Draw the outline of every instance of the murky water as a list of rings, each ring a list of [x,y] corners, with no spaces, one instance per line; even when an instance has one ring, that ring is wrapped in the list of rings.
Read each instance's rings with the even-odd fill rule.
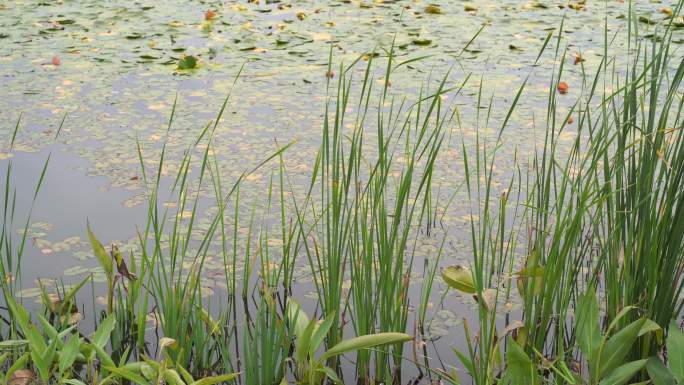
[[[495,135],[522,81],[530,75],[527,89],[507,128],[495,173],[503,183],[514,169],[514,153],[524,165],[543,134],[547,95],[556,49],[566,53],[564,81],[571,85],[568,93],[559,98],[559,113],[564,114],[580,94],[583,71],[591,75],[602,59],[605,21],[611,56],[626,51],[625,1],[591,2],[585,5],[556,1],[534,2],[519,1],[441,2],[441,14],[425,13],[426,1],[300,1],[265,3],[180,1],[0,1],[0,145],[0,167],[12,156],[20,208],[27,209],[44,160],[52,152],[46,179],[32,216],[21,295],[31,299],[38,294],[34,278],[61,278],[68,283],[92,272],[101,274],[84,235],[87,218],[105,242],[117,241],[123,250],[136,250],[135,226],[145,222],[148,187],[143,184],[136,146],[140,144],[147,169],[154,170],[163,142],[167,143],[168,166],[163,171],[169,180],[175,173],[184,150],[216,116],[227,94],[232,92],[225,114],[215,131],[212,150],[224,181],[232,181],[281,145],[296,141],[285,157],[295,195],[304,191],[319,143],[325,103],[328,58],[332,41],[333,68],[352,62],[360,55],[389,48],[394,40],[397,62],[427,56],[398,69],[392,78],[391,93],[414,100],[422,87],[434,87],[448,71],[448,83],[456,86],[472,75],[460,96],[445,99],[458,109],[458,117],[449,125],[450,141],[440,157],[435,185],[443,202],[456,193],[452,206],[441,217],[441,230],[449,233],[443,264],[468,264],[468,208],[463,183],[461,141],[472,145],[477,127],[487,135]],[[436,282],[431,335],[454,341],[460,334],[460,318],[473,316],[463,304],[473,301],[454,292],[440,305],[443,284]],[[656,21],[664,19],[662,8],[673,6],[667,2],[638,1],[635,5],[637,14]],[[249,177],[242,190],[243,197],[258,195],[270,181],[269,168]],[[536,67],[532,66],[548,33],[557,29],[563,20],[564,30],[560,48],[553,38]],[[421,256],[430,259],[442,240],[441,234],[421,239]],[[482,100],[494,100],[488,126],[478,114],[477,100],[482,82]],[[199,58],[198,69],[179,72],[177,62],[184,54]],[[311,297],[312,289],[303,264],[298,294]],[[14,125],[22,117],[14,152],[6,153]],[[384,64],[379,63],[371,81],[377,87],[382,86]],[[178,98],[175,118],[167,140],[166,130],[174,99]],[[207,271],[222,271],[220,260],[209,260]],[[356,79],[363,78],[363,61],[352,70]],[[204,20],[208,8],[217,12],[211,23]],[[644,35],[657,26],[640,23]],[[416,263],[416,283],[422,273],[422,261]],[[58,138],[53,140],[63,116],[66,120]],[[575,65],[576,53],[585,61]],[[234,79],[241,67],[243,72],[233,86]],[[483,24],[483,31],[468,45]],[[575,139],[570,129],[565,140]]]

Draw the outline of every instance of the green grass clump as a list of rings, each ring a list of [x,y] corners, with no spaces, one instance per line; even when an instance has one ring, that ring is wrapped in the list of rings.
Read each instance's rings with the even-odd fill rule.
[[[501,144],[497,139],[489,151],[477,152],[476,162],[466,161],[466,173],[474,172],[473,180],[485,180],[484,184],[468,183],[472,202],[476,202],[478,221],[472,221],[473,249],[472,271],[463,268],[444,270],[444,280],[453,288],[477,295],[480,327],[473,344],[469,325],[465,325],[468,350],[456,354],[476,384],[512,383],[595,384],[620,384],[649,379],[657,383],[674,383],[660,356],[672,363],[684,357],[684,352],[673,343],[666,346],[663,332],[678,335],[681,310],[684,262],[683,225],[679,212],[684,208],[682,176],[684,169],[683,156],[681,79],[684,74],[684,62],[671,53],[672,22],[648,42],[641,39],[631,7],[628,20],[628,71],[617,73],[615,59],[607,56],[609,42],[606,29],[606,52],[596,73],[582,84],[582,96],[563,114],[558,110],[556,96],[566,61],[558,38],[556,56],[559,64],[552,75],[549,89],[544,141],[525,176],[512,179],[508,188],[498,196],[498,205],[492,195],[494,159]],[[522,301],[520,319],[506,319],[502,334],[497,313],[499,298],[510,299],[510,287],[516,287]],[[576,138],[568,150],[559,147],[559,136],[569,130],[568,118],[574,115],[577,122]],[[519,267],[513,268],[517,241],[526,245]],[[517,189],[516,216],[508,218],[511,191]],[[454,374],[445,377],[458,384]]]

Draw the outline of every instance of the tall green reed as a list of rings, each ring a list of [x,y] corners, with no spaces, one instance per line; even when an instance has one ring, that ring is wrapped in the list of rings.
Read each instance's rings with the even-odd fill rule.
[[[627,305],[636,305],[640,310],[620,319],[620,325],[626,325],[640,317],[646,317],[665,327],[680,315],[684,303],[681,296],[684,285],[682,257],[684,226],[684,217],[680,214],[684,207],[684,138],[683,134],[681,86],[684,75],[684,61],[675,54],[672,44],[676,16],[681,14],[682,2],[678,1],[674,11],[674,16],[661,31],[656,30],[650,42],[644,41],[638,27],[637,18],[630,9],[628,38],[632,49],[627,69],[621,82],[617,73],[613,81],[623,83],[605,104],[602,119],[607,120],[603,135],[614,143],[614,149],[602,159],[605,165],[600,180],[604,187],[606,198],[599,213],[604,219],[597,234],[600,250],[600,264],[604,272],[607,319],[612,321]],[[658,350],[658,344],[653,336],[648,335],[643,338],[638,349],[634,351],[634,358],[646,358]]]
[[[387,64],[383,79],[383,87],[376,92],[373,88],[374,54],[369,55],[357,95],[352,102],[355,85],[352,74],[358,60],[346,67],[340,66],[336,92],[327,106],[324,118],[321,149],[318,154],[309,194],[317,187],[321,195],[320,208],[311,202],[304,209],[311,213],[315,229],[311,244],[304,243],[324,315],[333,318],[327,342],[330,347],[342,338],[341,315],[348,315],[357,336],[381,332],[403,332],[407,329],[409,298],[409,280],[412,271],[419,225],[424,219],[432,217],[431,184],[436,159],[445,137],[444,126],[449,120],[450,111],[442,108],[442,95],[455,89],[445,87],[447,76],[442,80],[435,91],[426,95],[421,94],[414,104],[409,105],[406,100],[393,97],[389,91],[392,72],[405,63],[395,63],[393,48],[386,53]],[[399,345],[394,348],[382,347],[375,354],[375,377],[389,382],[397,376],[389,367],[399,368],[402,351]],[[370,378],[371,352],[359,351],[357,373],[364,378]],[[344,294],[343,283],[347,275],[350,280],[349,294]],[[302,235],[309,230],[302,226]],[[302,211],[300,218],[308,216]]]

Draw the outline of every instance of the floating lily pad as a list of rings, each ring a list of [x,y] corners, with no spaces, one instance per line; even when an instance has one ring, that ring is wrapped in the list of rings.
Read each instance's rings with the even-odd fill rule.
[[[415,39],[411,41],[414,45],[423,46],[427,46],[433,43],[431,39]]]
[[[186,55],[181,58],[178,62],[178,64],[177,68],[180,70],[186,70],[193,69],[197,67],[197,60],[194,56],[188,55]]]
[[[135,40],[140,39],[144,36],[142,34],[138,33],[131,33],[133,34],[125,35],[126,39],[131,40]]]

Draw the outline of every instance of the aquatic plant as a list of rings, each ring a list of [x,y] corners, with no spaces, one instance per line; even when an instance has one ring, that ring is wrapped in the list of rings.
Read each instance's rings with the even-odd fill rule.
[[[630,23],[630,39],[634,52],[630,56],[630,65],[615,96],[603,104],[601,130],[597,133],[614,144],[614,149],[603,157],[604,168],[599,180],[604,189],[605,198],[598,214],[603,219],[598,227],[596,236],[600,249],[599,261],[605,282],[606,312],[609,321],[614,321],[625,307],[634,304],[640,309],[617,321],[621,328],[644,316],[664,327],[680,315],[684,304],[681,293],[684,286],[682,258],[684,218],[680,213],[684,208],[684,137],[682,133],[682,101],[679,94],[684,73],[684,62],[671,52],[673,25],[671,20],[657,38],[646,44],[638,40],[637,23]],[[658,344],[651,335],[641,338],[632,358],[647,358],[657,351]],[[674,14],[680,14],[683,2],[678,2]]]
[[[294,354],[297,376],[299,380],[308,385],[320,385],[326,377],[338,384],[344,383],[338,376],[335,370],[325,365],[329,358],[338,356],[348,352],[357,351],[389,344],[396,344],[411,340],[412,336],[402,333],[386,332],[360,336],[344,340],[326,350],[317,358],[316,354],[333,324],[334,317],[330,317],[319,322],[315,320],[309,320],[308,316],[301,310],[301,306],[293,300],[289,300],[287,312],[296,337],[296,344]]]

